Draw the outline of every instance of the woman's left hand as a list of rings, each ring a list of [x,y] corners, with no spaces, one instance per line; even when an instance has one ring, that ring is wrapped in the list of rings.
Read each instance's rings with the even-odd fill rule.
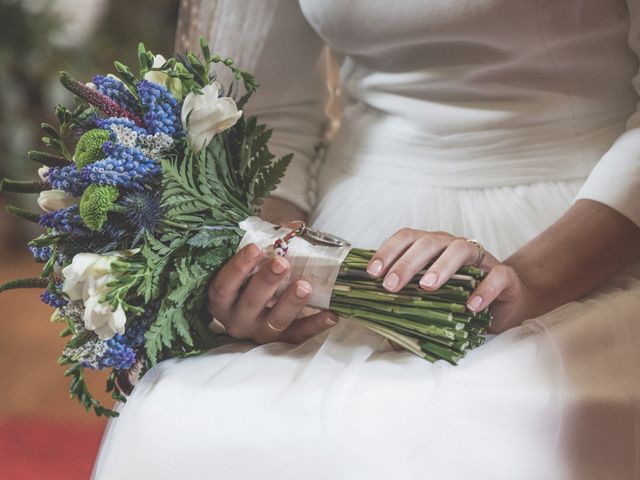
[[[433,291],[439,288],[464,265],[474,265],[481,256],[480,247],[464,238],[454,236],[444,232],[429,232],[405,228],[400,230],[388,239],[371,259],[367,270],[370,275],[380,278],[384,277],[383,285],[389,292],[396,292],[403,288],[417,273],[433,262],[419,282],[421,287],[427,291]],[[530,301],[530,291],[526,284],[512,267],[500,262],[487,251],[478,266],[488,273],[467,301],[467,307],[474,312],[480,311],[491,305],[493,320],[490,332],[498,333],[520,324],[526,317],[527,307]]]

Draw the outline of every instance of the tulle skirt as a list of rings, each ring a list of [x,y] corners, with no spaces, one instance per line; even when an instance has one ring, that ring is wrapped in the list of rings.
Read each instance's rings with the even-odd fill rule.
[[[163,479],[186,478],[245,479],[468,479],[628,479],[640,477],[640,352],[640,265],[632,265],[586,298],[571,303],[488,340],[455,367],[442,362],[432,364],[408,353],[394,350],[386,340],[344,318],[333,328],[299,346],[278,343],[260,346],[244,343],[226,346],[199,357],[162,362],[143,378],[106,433],[95,473],[95,479]],[[320,202],[312,217],[315,226],[348,239],[356,246],[376,248],[397,229],[404,227],[446,231],[478,239],[498,257],[504,258],[557,219],[570,205],[584,179],[566,180],[479,189],[429,187],[418,182],[354,175],[329,166],[320,180]]]

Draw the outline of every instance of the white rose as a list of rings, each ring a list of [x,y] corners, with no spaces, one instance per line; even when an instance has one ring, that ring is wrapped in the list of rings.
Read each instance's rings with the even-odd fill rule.
[[[159,70],[152,70],[144,74],[143,78],[148,81],[153,82],[165,86],[174,97],[179,101],[182,99],[182,84],[179,78],[174,78]],[[158,54],[154,56],[152,68],[159,68],[166,63],[166,59],[162,55]]]
[[[47,190],[40,193],[37,202],[42,210],[49,213],[78,203],[78,200],[70,194],[62,190],[52,189],[54,190]]]
[[[95,332],[101,340],[107,340],[111,338],[117,333],[121,335],[125,333],[126,315],[121,305],[118,305],[115,311],[112,311],[111,305],[100,302],[101,298],[109,291],[106,290],[99,290],[89,297],[85,303],[85,310],[83,317],[86,328]]]
[[[217,81],[201,89],[202,95],[191,91],[185,98],[181,112],[182,125],[187,133],[187,140],[190,147],[194,152],[198,152],[209,143],[215,135],[233,126],[242,115],[242,111],[238,109],[233,99],[226,97],[219,97],[220,85]]]

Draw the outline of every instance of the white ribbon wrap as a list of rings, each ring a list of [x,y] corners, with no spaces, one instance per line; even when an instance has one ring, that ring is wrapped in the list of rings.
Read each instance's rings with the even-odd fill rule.
[[[289,286],[297,280],[305,280],[312,286],[312,292],[306,305],[328,310],[330,304],[331,294],[341,265],[351,248],[351,245],[339,246],[314,244],[301,237],[297,236],[290,241],[288,251],[285,257],[289,262],[291,267],[286,278],[281,282],[275,295],[277,297]],[[275,256],[273,245],[276,240],[284,237],[290,230],[285,227],[279,227],[258,217],[252,216],[241,222],[238,226],[246,232],[238,246],[238,250],[251,243],[257,243],[269,257]]]

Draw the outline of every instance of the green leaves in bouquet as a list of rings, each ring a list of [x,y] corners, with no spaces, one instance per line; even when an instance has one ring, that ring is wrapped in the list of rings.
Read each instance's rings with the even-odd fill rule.
[[[263,201],[277,186],[283,177],[293,156],[291,153],[274,161],[275,156],[269,151],[268,144],[273,131],[262,124],[258,124],[256,117],[249,117],[246,121],[242,118],[230,132],[228,146],[229,152],[228,157],[232,160],[230,169],[237,179],[229,187],[249,205],[255,207],[261,205]]]
[[[67,146],[66,140],[70,132],[77,126],[82,124],[95,113],[95,109],[82,102],[78,102],[73,110],[63,105],[57,105],[55,109],[55,114],[59,124],[57,128],[47,123],[42,123],[41,127],[44,133],[42,140],[45,145],[55,151],[59,156],[44,152],[29,152],[29,156],[32,160],[39,161],[45,165],[52,166],[58,166],[72,161],[72,155]]]

